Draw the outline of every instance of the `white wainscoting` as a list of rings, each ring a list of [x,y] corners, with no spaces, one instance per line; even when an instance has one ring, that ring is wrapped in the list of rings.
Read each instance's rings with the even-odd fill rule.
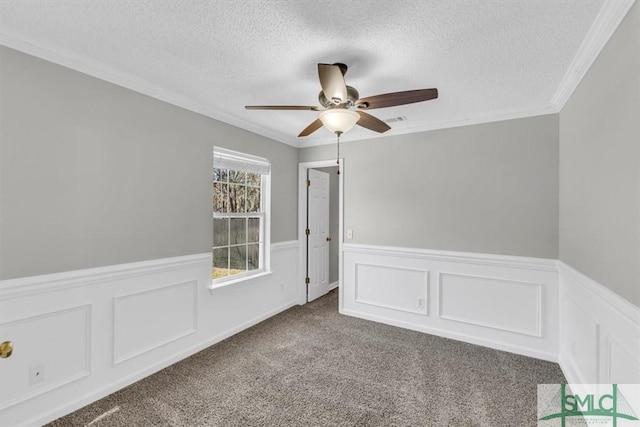
[[[529,258],[350,244],[344,244],[344,280],[342,313],[345,314],[503,350],[557,362],[558,346],[558,272],[555,260]]]
[[[640,383],[640,309],[563,262],[559,262],[561,282],[561,309],[560,313],[561,331],[559,354],[560,363],[569,383]]]
[[[77,307],[57,310],[2,324],[0,334],[4,337],[16,337],[14,354],[0,365],[0,411],[19,404],[44,393],[52,391],[89,375],[91,370],[91,305],[84,305]]]
[[[364,304],[413,313],[427,314],[428,288],[429,272],[424,270],[372,264],[355,263],[355,303]],[[393,287],[388,286],[388,283],[394,283]]]
[[[448,320],[452,320],[499,330],[538,337],[542,336],[541,325],[542,303],[541,299],[542,291],[542,284],[469,275],[464,275],[440,272],[438,284],[439,304],[439,318]],[[517,304],[506,304],[501,301],[517,302]]]
[[[564,263],[554,260],[352,244],[344,244],[344,281],[340,311],[344,314],[552,361],[558,360],[569,383],[640,383],[640,309]]]
[[[12,340],[16,348],[10,358],[0,360],[0,419],[3,426],[37,426],[71,412],[299,303],[300,289],[305,285],[297,285],[298,241],[275,243],[271,249],[272,273],[229,286],[210,289],[210,253],[17,279],[0,282],[0,341]],[[344,246],[344,283],[341,289],[341,313],[552,361],[559,360],[569,383],[640,383],[640,309],[568,266],[555,260],[348,244]],[[38,381],[34,381],[34,372],[39,372]]]
[[[297,280],[298,241],[274,243],[271,249],[271,273],[221,288],[211,289],[211,253],[201,254],[2,281],[0,285],[0,341],[11,340],[14,345],[13,356],[0,360],[0,425],[5,426],[38,426],[55,419],[109,394],[284,310],[298,303],[299,287]],[[40,372],[39,381],[33,381],[33,372]]]
[[[162,346],[196,332],[198,315],[197,294],[197,281],[193,280],[185,283],[180,283],[117,297],[114,298],[114,364],[118,364],[141,354]]]

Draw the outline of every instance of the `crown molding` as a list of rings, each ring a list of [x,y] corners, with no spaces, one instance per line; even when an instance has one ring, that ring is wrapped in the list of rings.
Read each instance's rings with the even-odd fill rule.
[[[210,106],[196,101],[141,78],[114,68],[85,56],[76,54],[62,48],[43,42],[34,43],[17,36],[0,31],[0,44],[10,48],[59,65],[134,91],[225,123],[297,148],[299,144],[296,139],[267,129],[235,116],[220,111]]]
[[[297,148],[304,148],[334,143],[333,137],[308,142],[302,139],[263,127],[241,118],[229,114],[131,74],[126,73],[82,55],[79,55],[43,41],[34,42],[5,32],[0,32],[0,44],[42,59],[109,82],[202,115]],[[357,141],[415,133],[522,118],[559,113],[626,14],[633,5],[636,0],[609,0],[604,3],[553,97],[549,105],[532,110],[502,112],[480,117],[469,117],[462,120],[448,121],[401,129],[393,129],[391,134],[373,134],[365,138],[350,139],[348,134],[343,137],[344,142]]]
[[[350,139],[348,133],[342,136],[340,142],[345,143],[367,140],[378,138],[388,138],[403,135],[425,132],[434,130],[454,128],[473,125],[533,117],[559,113],[559,109],[552,105],[537,109],[506,112],[502,112],[486,116],[470,117],[462,120],[442,122],[401,129],[393,129],[383,134],[375,133],[366,138],[358,138]],[[306,148],[323,145],[332,144],[335,142],[335,137],[331,135],[330,140],[313,141],[308,143],[302,142],[299,144],[299,148]]]
[[[291,136],[256,125],[248,121],[215,109],[210,106],[200,103],[146,80],[121,71],[102,63],[42,41],[38,43],[27,41],[20,37],[0,31],[0,44],[10,48],[120,86],[185,109],[291,146],[297,148],[303,148],[333,144],[335,140],[333,136],[329,136],[320,140],[310,141]],[[422,126],[402,129],[392,129],[390,133],[381,134],[373,133],[365,138],[350,139],[348,134],[342,137],[344,142],[358,141],[386,137],[493,122],[558,113],[558,109],[553,106],[548,106],[534,110],[503,112],[482,117],[468,117],[463,120],[435,123]]]
[[[551,100],[551,102],[560,112],[585,75],[626,15],[636,0],[605,0],[600,10],[582,43],[577,53],[566,72],[559,86]]]

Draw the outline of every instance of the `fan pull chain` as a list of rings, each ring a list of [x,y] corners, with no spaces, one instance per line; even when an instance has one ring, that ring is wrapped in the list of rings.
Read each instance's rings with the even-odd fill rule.
[[[340,172],[339,168],[340,162],[340,136],[342,132],[336,132],[337,138],[337,160],[336,162],[338,166],[338,170],[337,173],[339,176]]]

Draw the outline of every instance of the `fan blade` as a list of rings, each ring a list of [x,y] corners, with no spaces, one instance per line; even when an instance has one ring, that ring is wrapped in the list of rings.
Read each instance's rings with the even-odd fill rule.
[[[430,89],[423,89],[389,93],[359,99],[356,104],[359,109],[369,109],[382,108],[408,104],[430,100],[438,97],[438,91],[435,87]]]
[[[390,128],[386,123],[375,117],[369,114],[362,111],[358,111],[360,118],[357,123],[359,125],[368,129],[381,133],[387,132]]]
[[[347,89],[341,69],[338,65],[326,64],[318,64],[318,70],[319,78],[323,93],[327,99],[337,104],[341,104],[347,101]]]
[[[307,136],[311,134],[322,127],[323,125],[322,121],[319,119],[317,119],[313,122],[302,131],[298,136],[299,137],[303,137]]]
[[[245,109],[252,110],[302,110],[319,111],[323,111],[324,108],[316,106],[301,106],[283,105],[271,106],[245,106]]]

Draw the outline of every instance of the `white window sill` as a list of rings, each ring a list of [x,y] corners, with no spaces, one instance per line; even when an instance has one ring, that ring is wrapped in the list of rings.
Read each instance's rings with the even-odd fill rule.
[[[211,291],[222,288],[237,284],[239,283],[269,276],[273,274],[271,271],[264,271],[258,273],[247,276],[240,277],[235,279],[226,280],[221,282],[214,282],[208,287]]]

